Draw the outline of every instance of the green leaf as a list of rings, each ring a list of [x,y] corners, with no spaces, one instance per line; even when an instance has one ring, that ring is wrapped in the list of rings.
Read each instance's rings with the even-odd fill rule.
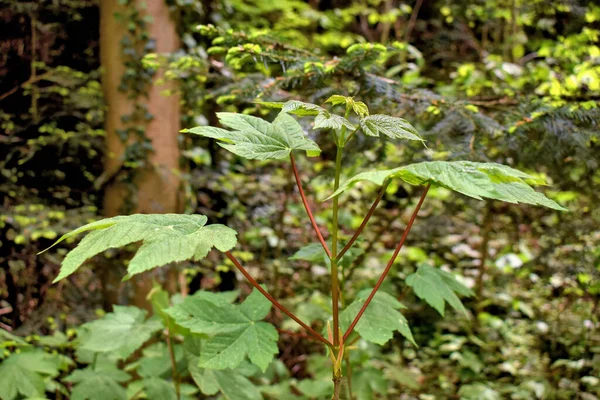
[[[44,397],[45,389],[45,379],[49,377],[53,378],[59,374],[59,370],[63,362],[59,356],[46,353],[38,349],[28,349],[11,355],[0,364],[0,399],[5,400],[11,400],[15,399],[20,395],[30,398],[35,396]]]
[[[194,333],[209,335],[211,337],[203,341],[200,356],[199,366],[206,368],[217,369],[235,368],[248,356],[250,361],[265,371],[270,362],[278,351],[277,345],[278,335],[276,330],[272,325],[265,322],[258,322],[266,317],[272,304],[257,291],[253,291],[241,305],[234,305],[229,303],[221,297],[208,292],[199,292],[192,296],[187,297],[183,302],[167,310],[168,314],[172,316],[179,325],[189,329]]]
[[[223,141],[220,145],[235,154],[248,159],[265,160],[286,158],[292,150],[304,150],[311,155],[320,153],[320,149],[317,144],[306,136],[300,124],[293,117],[282,111],[271,124],[260,118],[242,114],[230,113],[217,113],[220,123],[234,130],[227,130],[219,128],[205,126],[192,128],[184,131]]]
[[[146,311],[133,306],[114,306],[114,311],[95,321],[87,323],[82,326],[81,341],[80,348],[86,350],[103,353],[108,352],[116,354],[121,359],[127,359],[133,352],[139,348],[157,332],[162,329],[163,326],[159,320],[153,318],[146,320]]]
[[[366,135],[377,137],[382,134],[392,139],[405,139],[423,141],[416,130],[409,122],[404,119],[386,115],[376,114],[361,119],[360,124],[363,131]]]
[[[228,400],[262,400],[263,398],[258,389],[250,380],[234,370],[229,369],[219,370],[204,369],[191,362],[190,365],[190,372],[194,380],[204,395],[213,395],[219,392],[223,394],[224,398]]]
[[[120,370],[113,365],[101,363],[94,368],[91,366],[81,370],[76,370],[63,380],[67,382],[75,383],[70,396],[71,400],[123,400],[127,399],[126,390],[119,384],[129,381],[130,377],[126,372]]]
[[[142,381],[144,385],[146,394],[148,399],[175,400],[177,400],[177,395],[173,384],[162,379],[156,378],[147,378]]]
[[[438,311],[444,317],[445,303],[448,303],[451,307],[467,316],[469,316],[458,296],[459,295],[467,297],[472,297],[474,293],[455,279],[453,275],[442,270],[423,264],[418,267],[417,271],[406,278],[406,282],[408,286],[412,287],[416,295]]]
[[[333,105],[345,104],[351,108],[358,116],[362,118],[369,115],[369,111],[367,106],[364,102],[360,101],[355,101],[352,97],[348,97],[339,95],[333,95],[327,99],[324,103],[330,103]]]
[[[377,395],[385,395],[388,391],[388,382],[381,371],[371,367],[365,367],[358,369],[353,377],[353,389],[357,399],[375,399],[380,397]]]
[[[228,369],[218,370],[202,368],[199,365],[199,356],[201,353],[200,341],[193,336],[188,336],[184,345],[186,352],[186,358],[189,360],[188,365],[188,369],[192,378],[203,394],[211,396],[221,392],[226,399],[231,400],[263,400],[256,386],[246,377],[248,375],[246,368]]]
[[[384,344],[393,337],[394,330],[398,332],[416,346],[415,342],[406,319],[398,310],[405,307],[392,296],[382,291],[378,291],[357,324],[355,329],[364,339],[380,345]],[[345,309],[340,314],[340,323],[345,331],[356,316],[369,295],[372,289],[364,289],[358,293],[355,300]]]
[[[381,185],[388,179],[398,178],[412,185],[421,185],[430,184],[446,188],[480,200],[484,198],[500,200],[515,204],[524,203],[542,206],[557,210],[567,210],[548,198],[541,193],[537,192],[529,186],[527,182],[534,184],[544,184],[543,180],[510,167],[494,163],[482,163],[466,161],[445,162],[441,161],[432,161],[413,164],[389,170],[371,171],[361,173],[344,182],[336,192],[328,198],[334,197],[342,193],[355,183],[365,180]]]
[[[345,118],[331,113],[327,110],[314,104],[301,102],[300,101],[292,100],[283,104],[282,113],[288,113],[303,116],[315,116],[313,129],[331,129],[338,130],[345,126],[352,131],[357,128]]]
[[[215,224],[206,226],[207,218],[202,215],[160,214],[136,214],[128,216],[119,216],[98,221],[79,228],[61,237],[58,242],[86,231],[93,230],[79,244],[76,248],[69,252],[63,261],[60,272],[54,282],[61,280],[74,272],[88,259],[108,249],[122,247],[132,243],[143,241],[142,245],[128,265],[128,275],[131,276],[168,263],[191,259],[198,260],[205,257],[213,246],[223,252],[231,250],[237,243],[235,231],[223,225]]]

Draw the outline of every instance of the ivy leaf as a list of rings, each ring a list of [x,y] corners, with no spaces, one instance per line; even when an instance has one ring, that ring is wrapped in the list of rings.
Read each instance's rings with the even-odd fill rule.
[[[45,380],[48,376],[52,378],[59,375],[59,370],[63,363],[60,356],[48,354],[38,349],[25,349],[18,353],[14,353],[0,363],[0,399],[5,400],[11,400],[15,399],[20,395],[27,397],[44,397],[45,389]]]
[[[177,323],[195,333],[211,336],[202,342],[202,352],[200,353],[199,366],[204,368],[217,369],[235,368],[248,356],[251,362],[265,371],[270,362],[278,351],[277,345],[278,335],[276,330],[271,324],[259,321],[266,317],[272,304],[257,291],[253,291],[241,305],[232,305],[221,297],[208,292],[202,292],[188,297],[181,303],[167,310],[167,313],[173,317]]]
[[[398,310],[406,307],[392,296],[382,291],[378,291],[357,324],[355,329],[364,339],[380,345],[384,344],[393,337],[394,330],[398,332],[416,346],[414,339],[407,321],[405,317]],[[340,313],[340,323],[345,331],[349,326],[360,310],[370,293],[372,289],[364,289],[359,292],[353,302]]]
[[[451,307],[469,317],[467,311],[464,307],[458,296],[459,295],[467,297],[472,297],[474,293],[455,279],[453,275],[442,270],[423,264],[418,267],[417,271],[406,278],[406,282],[408,286],[412,287],[416,295],[438,311],[444,317],[445,303],[448,303]]]
[[[283,104],[282,111],[284,113],[288,113],[303,116],[315,116],[313,129],[330,129],[339,130],[344,126],[352,131],[357,128],[345,118],[331,113],[327,110],[317,105],[309,103],[305,103],[300,101],[292,100]]]
[[[81,341],[80,349],[103,353],[108,352],[114,353],[121,359],[126,359],[146,342],[157,332],[164,327],[159,320],[153,318],[146,320],[146,311],[133,306],[114,306],[114,311],[95,321],[87,323],[82,326]]]
[[[482,163],[466,161],[445,162],[441,161],[432,161],[413,164],[389,170],[371,171],[361,173],[344,182],[336,192],[328,198],[334,197],[342,193],[355,183],[365,180],[381,185],[388,179],[398,178],[412,185],[424,185],[428,183],[446,188],[480,200],[484,198],[500,200],[515,204],[524,203],[542,206],[557,210],[566,211],[560,205],[531,188],[528,184],[544,184],[543,180],[507,166],[494,163]]]
[[[76,370],[64,379],[65,382],[75,383],[70,396],[71,400],[127,400],[126,390],[120,384],[128,381],[131,377],[126,372],[119,370],[116,366],[104,363],[100,363],[95,368],[89,367],[80,370]]]
[[[363,131],[366,135],[377,137],[382,134],[392,139],[407,139],[411,140],[424,141],[419,135],[417,131],[409,122],[404,119],[386,115],[376,114],[361,119],[360,124]]]
[[[57,241],[57,243],[86,231],[91,231],[79,244],[76,248],[69,252],[63,261],[60,272],[54,283],[74,273],[86,260],[108,249],[122,247],[142,240],[144,242],[128,265],[128,275],[131,276],[168,263],[191,259],[198,260],[205,257],[213,246],[223,252],[233,249],[237,242],[235,231],[223,225],[215,224],[206,226],[207,218],[202,215],[160,214],[136,214],[128,216],[119,216],[102,220],[86,225],[66,234]]]
[[[256,117],[237,113],[217,113],[220,123],[234,130],[229,130],[206,126],[192,128],[184,131],[223,141],[220,145],[235,154],[248,159],[263,160],[286,158],[292,150],[305,150],[309,156],[318,155],[321,151],[317,144],[306,136],[300,124],[293,117],[282,111],[272,123]]]

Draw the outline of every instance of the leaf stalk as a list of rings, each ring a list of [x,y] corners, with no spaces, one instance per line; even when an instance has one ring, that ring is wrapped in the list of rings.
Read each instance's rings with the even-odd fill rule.
[[[424,201],[430,187],[429,183],[425,188],[414,211],[400,240],[392,256],[387,265],[367,299],[358,313],[348,328],[343,337],[343,340],[346,341],[348,337],[352,332],[382,284],[390,270],[406,240],[407,237],[412,227],[418,213]]]

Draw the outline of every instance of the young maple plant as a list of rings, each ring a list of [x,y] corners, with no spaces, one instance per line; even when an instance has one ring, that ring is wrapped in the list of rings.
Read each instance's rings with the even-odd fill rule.
[[[315,104],[293,101],[283,103],[261,102],[263,106],[280,109],[279,115],[271,122],[252,116],[234,113],[218,113],[220,124],[228,129],[203,126],[184,131],[218,140],[222,147],[243,158],[257,160],[276,160],[289,159],[295,182],[318,242],[298,252],[292,259],[326,260],[330,266],[331,308],[331,323],[327,321],[327,334],[323,335],[304,322],[280,303],[252,277],[231,251],[237,244],[236,232],[232,228],[217,224],[207,224],[207,217],[200,215],[134,215],[109,218],[86,225],[63,236],[55,244],[84,232],[90,231],[64,259],[57,282],[75,272],[87,259],[111,248],[118,248],[137,242],[143,242],[128,265],[128,277],[174,262],[203,259],[213,247],[222,252],[256,289],[242,304],[235,305],[219,294],[200,292],[171,307],[166,304],[163,312],[171,323],[183,328],[182,332],[202,335],[200,351],[197,357],[198,367],[219,370],[235,368],[247,358],[264,371],[277,353],[278,332],[273,325],[263,321],[273,305],[299,324],[311,336],[325,345],[332,361],[333,399],[339,399],[342,394],[343,365],[358,338],[382,345],[392,338],[395,330],[416,346],[406,318],[398,311],[404,306],[392,296],[379,290],[403,246],[431,186],[442,187],[476,199],[492,199],[515,203],[525,203],[563,210],[561,206],[531,188],[529,184],[544,184],[540,178],[500,164],[464,161],[446,162],[442,161],[422,162],[389,169],[362,172],[341,184],[342,160],[346,146],[358,132],[375,137],[382,135],[392,140],[423,141],[415,128],[404,119],[385,115],[370,115],[367,105],[350,97],[334,95],[325,102],[345,106],[345,114],[341,116]],[[424,186],[421,195],[392,255],[373,288],[360,291],[346,308],[340,309],[341,277],[345,277],[344,268],[353,261],[352,247],[369,221],[392,179],[399,179],[409,184]],[[320,147],[307,136],[302,127],[292,115],[314,118],[313,129],[331,130],[337,149],[331,199],[332,227],[327,242],[314,217],[305,194],[293,152],[304,151],[309,157],[320,155]],[[421,298],[443,315],[446,303],[458,311],[467,313],[458,296],[473,296],[472,291],[457,281],[451,274],[428,265],[422,265],[404,281]],[[353,184],[365,180],[381,186],[379,193],[354,235],[342,246],[339,240],[338,218],[340,195]]]

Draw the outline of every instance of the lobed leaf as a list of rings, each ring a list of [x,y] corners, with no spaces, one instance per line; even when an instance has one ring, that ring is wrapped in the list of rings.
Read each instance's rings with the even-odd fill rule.
[[[113,312],[106,314],[103,318],[87,323],[82,326],[80,349],[88,350],[101,353],[113,353],[120,359],[126,359],[152,337],[157,332],[161,330],[163,326],[159,320],[154,318],[146,320],[147,311],[133,306],[115,306]]]
[[[275,328],[270,324],[259,321],[266,317],[272,304],[257,291],[253,291],[241,305],[232,305],[221,296],[216,296],[212,293],[202,292],[188,297],[181,303],[165,311],[180,325],[194,333],[207,335],[210,337],[203,341],[198,365],[205,368],[216,369],[236,368],[247,355],[251,362],[259,367],[264,371],[278,351],[277,344],[278,334]]]
[[[213,247],[223,252],[231,250],[237,243],[236,232],[226,226],[217,224],[206,226],[207,218],[202,215],[156,214],[135,214],[128,216],[119,216],[98,221],[79,228],[61,237],[58,242],[74,236],[80,233],[92,230],[79,244],[76,248],[69,252],[62,263],[60,272],[54,282],[61,280],[75,272],[86,260],[108,249],[122,247],[142,240],[144,242],[128,265],[128,275],[131,276],[165,264],[190,259],[198,260],[205,257]]]
[[[351,108],[358,116],[362,118],[369,115],[368,106],[364,102],[360,101],[355,101],[354,98],[338,95],[331,95],[325,102],[333,105],[344,104]]]
[[[470,197],[481,200],[484,198],[500,200],[515,204],[524,203],[542,206],[557,210],[565,211],[566,209],[529,186],[528,182],[532,184],[544,184],[541,179],[504,165],[493,163],[482,163],[466,161],[447,162],[443,161],[433,161],[413,164],[389,170],[369,171],[358,174],[340,185],[339,189],[328,198],[334,197],[342,193],[355,183],[365,180],[381,185],[388,179],[398,178],[412,185],[419,185],[432,184],[456,191]]]
[[[23,396],[27,398],[40,397],[44,398],[45,388],[45,381],[48,377],[52,378],[58,376],[62,363],[61,356],[46,353],[38,349],[27,349],[18,353],[14,353],[0,363],[0,399],[5,400],[11,400],[19,398]]]
[[[94,367],[90,366],[84,369],[76,370],[71,374],[63,379],[66,382],[74,383],[70,398],[73,400],[104,400],[108,399],[115,400],[127,400],[126,390],[120,384],[129,381],[131,377],[125,372],[112,365],[100,364]]]
[[[409,122],[404,119],[386,115],[376,114],[361,119],[360,124],[361,128],[366,135],[371,136],[378,137],[382,134],[392,139],[406,139],[411,140],[424,141],[420,136],[418,132]]]
[[[229,130],[207,126],[196,127],[182,131],[189,132],[203,136],[220,140],[220,145],[235,154],[248,159],[262,160],[277,159],[284,159],[294,150],[305,150],[309,156],[320,154],[320,149],[316,143],[307,137],[299,123],[292,117],[284,111],[271,123],[260,118],[242,114],[232,113],[216,113],[222,125],[233,129]]]
[[[382,291],[378,291],[357,324],[355,329],[364,339],[380,345],[384,345],[388,341],[393,338],[394,331],[398,331],[403,336],[416,346],[411,330],[406,319],[399,310],[406,307],[392,296]],[[355,300],[340,313],[340,323],[344,330],[349,326],[363,305],[370,293],[372,289],[364,289],[358,293]]]
[[[445,305],[447,303],[457,311],[462,312],[465,316],[469,316],[458,296],[459,295],[467,297],[472,297],[474,293],[455,279],[453,275],[440,269],[432,267],[423,263],[418,267],[417,271],[406,278],[406,282],[408,286],[412,287],[416,295],[438,311],[444,317]]]
[[[331,129],[338,130],[345,126],[348,129],[353,130],[357,128],[349,121],[345,118],[331,113],[327,110],[317,105],[310,103],[306,103],[296,100],[292,100],[285,103],[282,108],[282,112],[303,116],[315,116],[313,129]]]

